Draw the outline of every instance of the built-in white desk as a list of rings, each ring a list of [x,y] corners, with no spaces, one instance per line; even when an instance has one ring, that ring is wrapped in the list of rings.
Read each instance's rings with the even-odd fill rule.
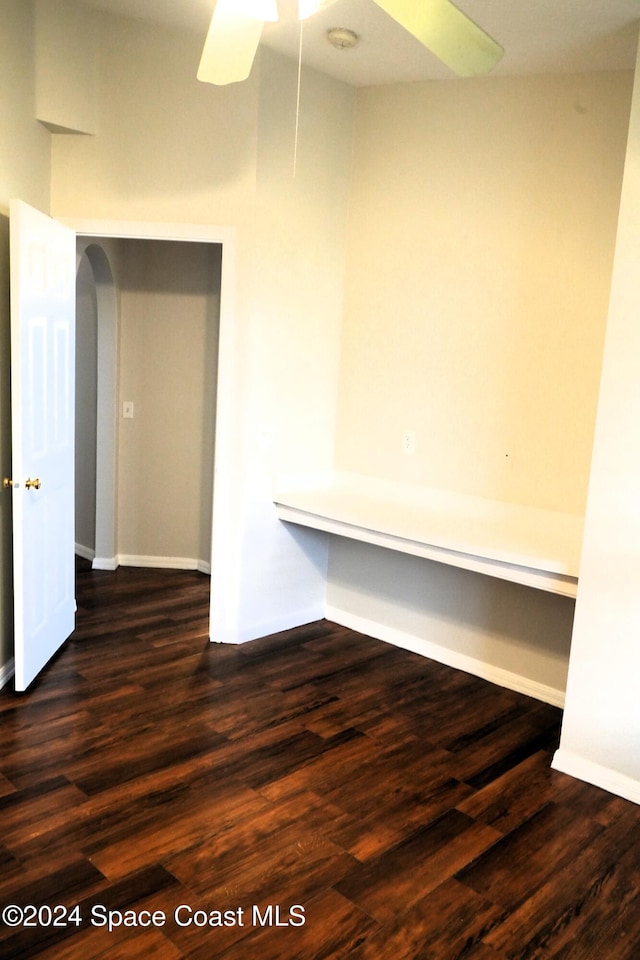
[[[278,478],[274,495],[278,518],[282,520],[397,551],[421,557],[570,597],[576,597],[583,528],[583,516],[535,508],[406,484],[390,483],[351,473],[332,472],[325,474],[290,475]]]

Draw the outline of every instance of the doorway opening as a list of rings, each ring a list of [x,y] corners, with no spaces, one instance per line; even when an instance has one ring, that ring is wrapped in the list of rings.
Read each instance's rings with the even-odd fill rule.
[[[83,439],[81,475],[90,487],[95,469],[95,495],[85,489],[77,499],[79,508],[96,517],[77,525],[76,550],[98,569],[114,569],[118,566],[172,567],[211,572],[214,534],[214,458],[216,481],[227,472],[217,464],[219,409],[219,341],[224,316],[228,327],[232,237],[225,230],[197,227],[159,229],[161,225],[84,224],[77,232],[78,343],[96,358],[78,357],[84,373],[94,374],[93,394],[79,402],[79,416],[94,422],[95,446]],[[88,312],[94,330],[80,330]],[[78,387],[87,388],[79,376]]]

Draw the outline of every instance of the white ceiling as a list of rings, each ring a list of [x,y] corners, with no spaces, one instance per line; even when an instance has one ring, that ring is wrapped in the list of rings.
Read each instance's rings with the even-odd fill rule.
[[[505,55],[493,72],[495,76],[516,74],[631,69],[635,62],[637,27],[640,16],[640,0],[457,0],[456,5],[505,48]],[[451,72],[380,9],[373,0],[336,0],[331,6],[305,21],[303,31],[303,62],[338,79],[357,86],[452,77]],[[176,26],[202,33],[203,44],[215,0],[79,0],[85,4],[124,16]],[[264,25],[263,43],[293,58],[298,58],[299,26],[295,21]],[[360,43],[353,50],[336,50],[326,41],[326,30],[335,26],[348,27],[360,36]]]

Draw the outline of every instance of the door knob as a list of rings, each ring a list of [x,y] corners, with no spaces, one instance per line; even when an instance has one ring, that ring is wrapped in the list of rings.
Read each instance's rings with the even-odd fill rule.
[[[12,479],[8,477],[4,477],[3,480],[3,488],[6,489],[10,489],[12,488],[14,484]]]
[[[41,488],[41,482],[39,478],[33,479],[27,479],[25,482],[25,486],[28,490],[32,488],[38,490]]]

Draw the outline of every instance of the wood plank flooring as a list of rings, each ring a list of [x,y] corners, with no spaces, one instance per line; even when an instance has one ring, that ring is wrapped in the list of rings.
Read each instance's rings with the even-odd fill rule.
[[[0,908],[16,904],[36,926],[0,924],[0,957],[66,960],[135,957],[247,960],[635,960],[640,956],[640,808],[549,769],[561,722],[558,710],[324,621],[234,648],[207,643],[208,579],[198,573],[121,569],[115,573],[93,572],[81,563],[78,573],[78,630],[27,695],[0,692]]]

